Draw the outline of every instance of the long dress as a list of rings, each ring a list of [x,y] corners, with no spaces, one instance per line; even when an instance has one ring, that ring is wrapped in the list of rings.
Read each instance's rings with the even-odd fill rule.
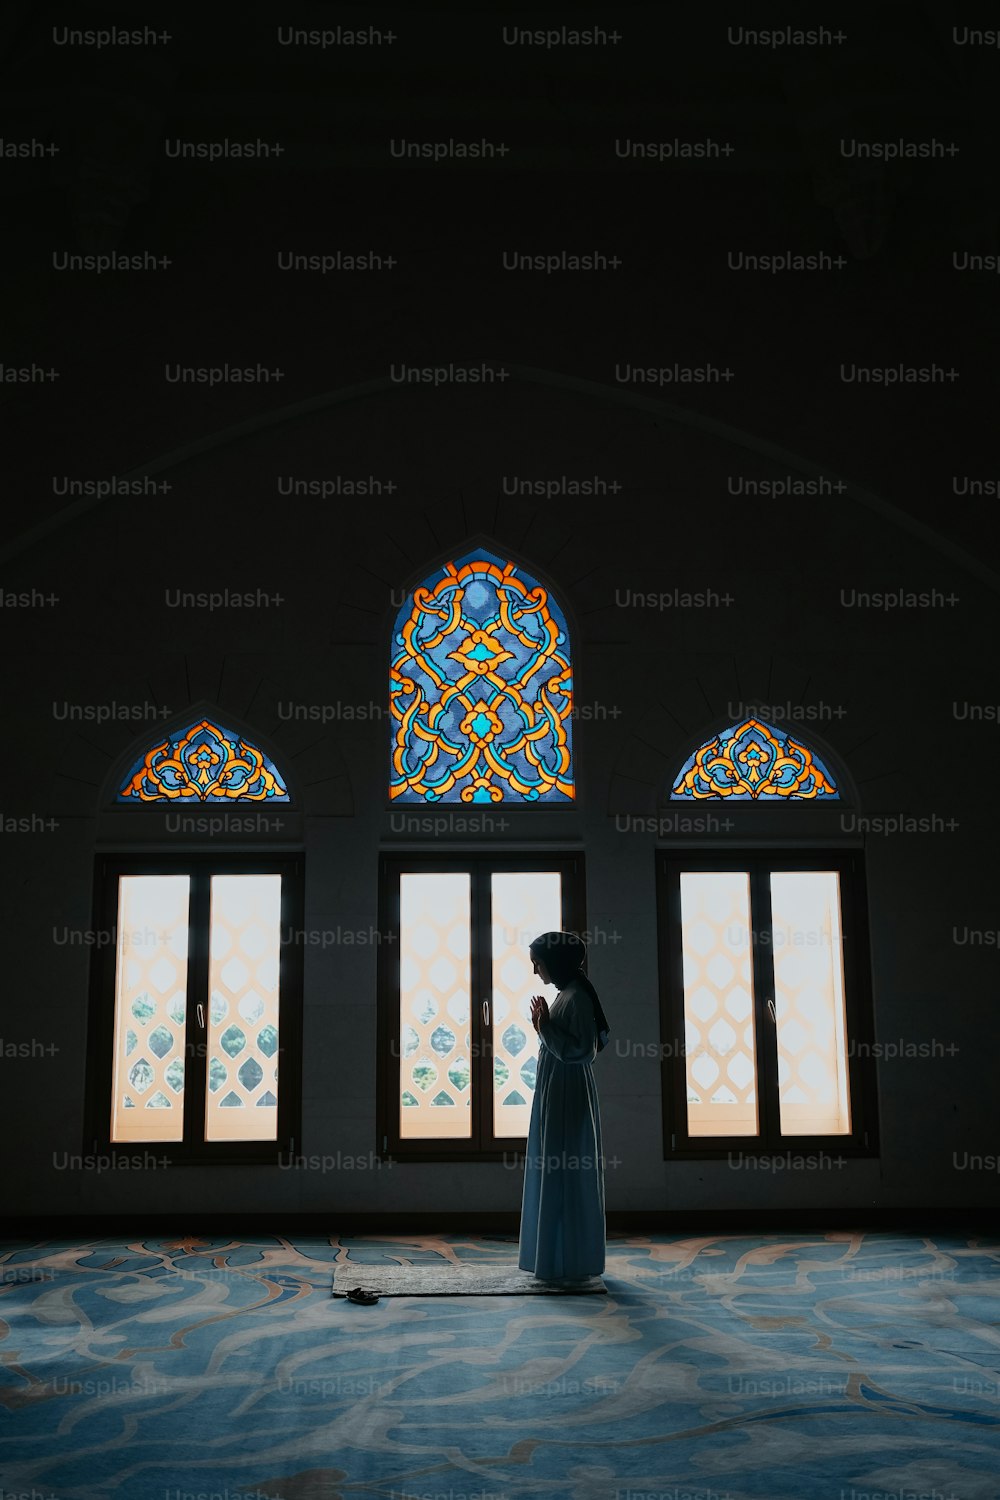
[[[544,1280],[573,1280],[601,1274],[605,1268],[606,1234],[602,1137],[598,1098],[592,1065],[597,1055],[597,1025],[592,997],[575,979],[559,992],[538,1028],[539,1055],[526,1150],[518,1266]]]

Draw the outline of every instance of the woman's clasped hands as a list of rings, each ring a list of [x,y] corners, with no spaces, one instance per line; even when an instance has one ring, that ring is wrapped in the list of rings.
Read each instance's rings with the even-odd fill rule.
[[[537,1034],[540,1019],[548,1019],[549,1012],[547,1000],[542,996],[536,995],[531,998],[531,1023]]]

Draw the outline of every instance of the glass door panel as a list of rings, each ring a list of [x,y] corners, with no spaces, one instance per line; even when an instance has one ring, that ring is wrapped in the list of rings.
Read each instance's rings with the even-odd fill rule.
[[[468,872],[404,873],[400,878],[400,984],[399,1009],[400,1061],[399,1129],[401,1139],[470,1140],[472,1135],[470,1006],[471,990],[471,878]]]
[[[187,875],[119,876],[116,930],[116,957],[111,1140],[116,1143],[181,1141],[183,1137],[183,1108],[190,880]]]
[[[771,871],[770,875],[777,1038],[780,1126],[782,1135],[847,1135],[851,1132],[839,875],[836,871]]]
[[[205,1137],[206,1141],[272,1141],[277,1139],[281,878],[280,874],[211,876]]]
[[[759,1134],[757,1103],[749,873],[741,871],[709,872],[681,872],[680,879],[688,1129],[691,1136],[755,1136]]]
[[[557,992],[556,986],[544,986],[534,973],[527,947],[541,933],[562,929],[562,880],[559,871],[493,872],[491,882],[492,906],[492,987],[493,1129],[495,1137],[527,1136],[537,1068],[538,1039],[530,1020],[530,997],[536,993],[545,994],[551,1004]]]

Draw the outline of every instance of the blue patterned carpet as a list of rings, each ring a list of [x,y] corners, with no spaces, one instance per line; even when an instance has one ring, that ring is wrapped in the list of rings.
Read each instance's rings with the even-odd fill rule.
[[[517,1261],[514,1241],[452,1237],[97,1240],[88,1244],[6,1242],[0,1248],[0,1493],[40,1500],[326,1500],[359,1495],[427,1500],[769,1500],[1000,1500],[1000,1245],[980,1238],[839,1232],[796,1236],[610,1237],[604,1297],[391,1298],[369,1308],[330,1298],[333,1262]]]

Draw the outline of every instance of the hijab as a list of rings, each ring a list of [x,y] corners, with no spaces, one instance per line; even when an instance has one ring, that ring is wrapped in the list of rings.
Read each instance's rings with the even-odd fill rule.
[[[593,1004],[597,1033],[598,1052],[605,1047],[610,1033],[610,1028],[595,988],[584,971],[587,951],[585,942],[573,932],[552,932],[543,933],[530,944],[529,953],[533,959],[542,959],[554,982],[561,990],[575,980],[590,996]]]

